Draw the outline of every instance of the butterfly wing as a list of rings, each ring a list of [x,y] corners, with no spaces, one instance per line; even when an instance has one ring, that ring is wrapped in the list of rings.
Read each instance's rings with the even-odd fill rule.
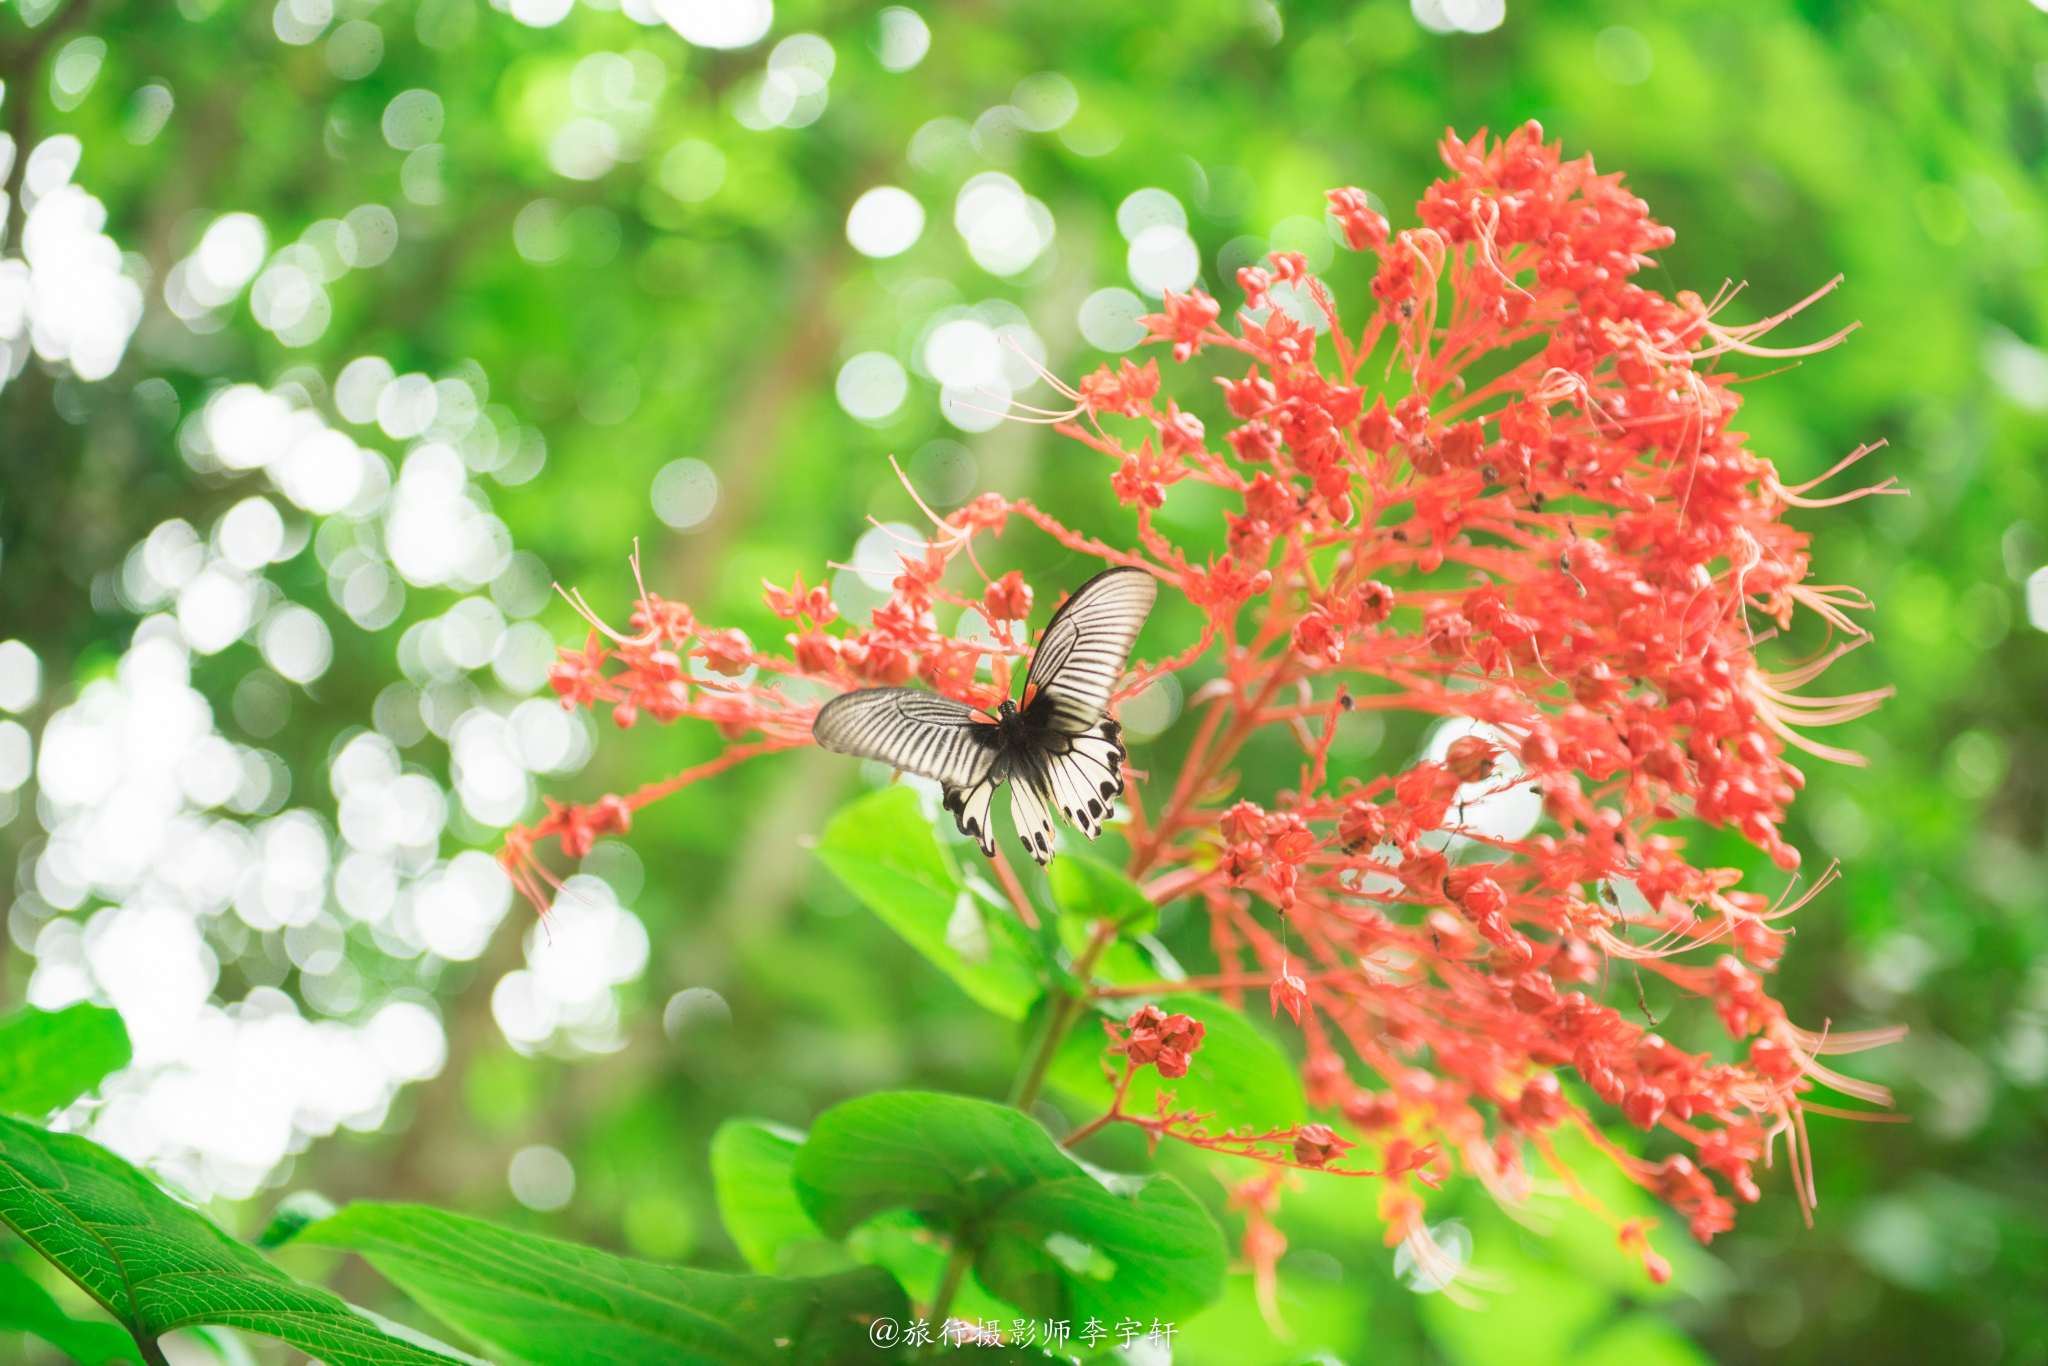
[[[1052,800],[1050,776],[1042,756],[1019,750],[1015,757],[1011,774],[1012,810],[1013,820],[1025,849],[1037,863],[1045,866],[1053,856],[1054,829],[1048,807]]]
[[[1126,755],[1117,721],[1105,718],[1083,735],[1071,738],[1048,735],[1040,746],[1052,799],[1066,819],[1091,840],[1099,835],[1115,798],[1124,791],[1122,768]],[[1061,753],[1058,746],[1064,738],[1067,748]]]
[[[822,706],[813,724],[813,735],[824,749],[881,761],[940,783],[945,791],[945,803],[962,832],[980,843],[986,855],[994,852],[988,812],[994,788],[1005,779],[998,728],[967,705],[940,694],[908,688],[881,688],[848,692]]]
[[[1006,776],[1007,763],[999,756],[988,772],[978,783],[966,788],[948,787],[944,788],[944,806],[955,815],[957,827],[965,834],[977,841],[985,857],[993,858],[995,853],[994,834],[990,817],[991,802],[995,789]]]
[[[1028,724],[1075,738],[1099,724],[1158,591],[1155,578],[1146,570],[1119,566],[1094,577],[1075,592],[1049,623],[1035,653],[1027,677],[1028,704],[1023,711]]]

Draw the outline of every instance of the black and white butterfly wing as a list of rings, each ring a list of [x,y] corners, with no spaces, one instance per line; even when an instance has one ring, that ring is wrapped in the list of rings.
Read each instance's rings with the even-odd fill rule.
[[[1126,755],[1118,722],[1107,717],[1078,737],[1047,736],[1041,747],[1049,790],[1054,803],[1067,820],[1093,841],[1102,831],[1102,821],[1108,817],[1115,798],[1124,791],[1122,768]],[[1067,746],[1060,752],[1061,739]]]
[[[1082,735],[1102,720],[1135,641],[1158,594],[1156,580],[1147,570],[1118,566],[1094,577],[1077,590],[1049,622],[1034,655],[1027,677],[1027,701],[1022,711],[1028,724],[1073,737]]]
[[[1011,776],[1011,811],[1017,831],[1027,852],[1043,867],[1053,856],[1054,828],[1048,806],[1051,796],[1051,781],[1041,756],[1020,752],[1014,759]]]
[[[845,693],[822,706],[813,724],[813,735],[824,749],[877,760],[942,784],[946,804],[963,833],[978,841],[986,855],[994,851],[988,811],[995,787],[1007,776],[998,727],[966,704],[937,693],[905,688],[878,688]]]

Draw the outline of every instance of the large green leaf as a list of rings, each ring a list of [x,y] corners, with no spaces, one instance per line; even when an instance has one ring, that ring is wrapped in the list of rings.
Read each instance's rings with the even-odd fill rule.
[[[115,1324],[77,1320],[67,1315],[43,1287],[13,1263],[0,1261],[0,1329],[31,1334],[61,1351],[80,1366],[100,1366],[119,1361],[142,1366],[143,1359],[132,1336]]]
[[[895,786],[846,805],[829,823],[815,850],[829,869],[892,929],[954,979],[978,1004],[1009,1019],[1022,1020],[1041,992],[1034,946],[1005,908],[970,889],[948,851],[938,842],[913,790]]]
[[[1124,1106],[1131,1113],[1153,1113],[1160,1089],[1173,1091],[1176,1107],[1212,1113],[1211,1132],[1247,1125],[1262,1129],[1292,1125],[1306,1118],[1306,1107],[1295,1065],[1276,1044],[1240,1013],[1215,1000],[1190,994],[1161,997],[1156,1003],[1167,1013],[1187,1013],[1203,1023],[1206,1034],[1185,1078],[1165,1080],[1152,1068],[1139,1069]],[[1108,1039],[1097,1016],[1089,1015],[1071,1031],[1048,1072],[1048,1081],[1076,1098],[1106,1108],[1113,1091],[1101,1068]],[[1112,1057],[1107,1060],[1120,1067],[1122,1060]]]
[[[129,1063],[132,1049],[126,1028],[118,1012],[83,1002],[50,1013],[29,1006],[0,1020],[0,1110],[39,1118],[93,1089],[105,1076]]]
[[[804,1269],[823,1269],[817,1264],[835,1259],[843,1267],[847,1259],[827,1240],[797,1198],[792,1181],[793,1162],[804,1140],[804,1134],[763,1120],[736,1117],[720,1124],[710,1147],[710,1162],[718,1205],[726,1230],[751,1267],[765,1274],[786,1274],[801,1265]]]
[[[901,1289],[882,1269],[865,1267],[830,1277],[801,1280],[733,1276],[641,1262],[424,1207],[356,1203],[305,1230],[300,1240],[356,1251],[415,1300],[480,1342],[538,1366],[769,1366],[798,1366],[887,1361],[889,1355],[868,1345],[867,1324],[877,1318],[905,1319],[909,1307]]]
[[[1149,932],[1158,924],[1158,910],[1136,885],[1114,868],[1079,850],[1062,854],[1046,868],[1051,895],[1062,913],[1085,919],[1109,919],[1125,934],[1134,935]]]
[[[1081,851],[1071,851],[1054,860],[1047,868],[1047,882],[1058,913],[1054,928],[1070,959],[1080,959],[1092,938],[1098,921],[1105,920],[1117,926],[1121,937],[1096,955],[1090,978],[1123,986],[1159,982],[1165,991],[1164,976],[1131,941],[1157,927],[1157,910],[1137,886],[1112,867]]]
[[[823,1115],[796,1159],[797,1193],[820,1227],[839,1237],[877,1213],[906,1208],[976,1251],[976,1277],[991,1294],[1030,1313],[1055,1319],[1117,1314],[1174,1318],[1198,1308],[1220,1294],[1226,1257],[1221,1233],[1206,1211],[1171,1177],[1121,1178],[1094,1173],[1061,1150],[1030,1116],[982,1100],[924,1093],[889,1093],[849,1101]]]
[[[182,1325],[222,1325],[279,1338],[332,1366],[443,1366],[453,1359],[391,1336],[331,1294],[299,1284],[191,1209],[171,1198],[124,1160],[79,1136],[51,1133],[0,1117],[0,1221],[77,1283],[137,1338],[148,1341]]]
[[[852,1231],[845,1241],[844,1250],[860,1263],[884,1267],[903,1286],[916,1307],[933,1305],[948,1261],[949,1241],[907,1208],[878,1215]],[[994,1296],[968,1277],[958,1285],[948,1313],[953,1317],[980,1321],[992,1318],[1004,1320],[1026,1317],[1021,1309]]]

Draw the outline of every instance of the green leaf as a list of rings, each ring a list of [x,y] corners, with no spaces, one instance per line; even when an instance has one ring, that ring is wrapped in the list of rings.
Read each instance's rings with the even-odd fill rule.
[[[1114,1314],[1174,1318],[1208,1302],[1221,1292],[1225,1261],[1222,1234],[1206,1211],[1171,1177],[1124,1178],[1095,1173],[1061,1150],[1033,1119],[1015,1110],[972,1098],[922,1093],[887,1093],[846,1102],[823,1115],[795,1160],[797,1193],[820,1227],[839,1237],[884,1210],[913,1209],[931,1225],[977,1249],[976,1278],[989,1293],[1032,1314],[1058,1319]]]
[[[903,1286],[915,1304],[930,1305],[935,1300],[948,1259],[949,1241],[908,1210],[896,1210],[874,1217],[851,1232],[844,1247],[860,1263],[884,1267]],[[958,1286],[949,1311],[953,1317],[980,1320],[995,1318],[1007,1320],[1025,1316],[1021,1309],[993,1296],[969,1277]]]
[[[1078,917],[1083,921],[1107,918],[1125,935],[1149,933],[1158,923],[1158,910],[1136,885],[1113,867],[1079,851],[1064,852],[1048,866],[1047,875],[1052,895],[1062,914]]]
[[[0,1260],[0,1327],[33,1335],[51,1345],[82,1366],[99,1366],[118,1361],[142,1365],[142,1358],[133,1338],[116,1324],[76,1320],[67,1315],[46,1290],[18,1266]]]
[[[1171,1320],[1198,1309],[1221,1295],[1227,1256],[1220,1232],[1210,1214],[1170,1176],[1106,1183],[1084,1170],[1083,1174],[1033,1186],[992,1212],[989,1242],[977,1266],[977,1277],[995,1294],[1030,1311],[1080,1321],[1093,1317],[1112,1322],[1125,1316]]]
[[[710,1162],[719,1210],[727,1231],[750,1266],[765,1274],[787,1274],[795,1263],[812,1264],[832,1260],[844,1266],[846,1258],[830,1245],[797,1198],[791,1179],[795,1157],[804,1140],[804,1134],[760,1119],[734,1118],[719,1125],[710,1148]]]
[[[1205,1026],[1205,1036],[1185,1078],[1163,1080],[1154,1068],[1139,1069],[1124,1107],[1129,1113],[1153,1113],[1160,1089],[1173,1091],[1176,1107],[1213,1114],[1212,1133],[1248,1124],[1260,1129],[1288,1126],[1306,1119],[1306,1106],[1294,1062],[1246,1017],[1213,999],[1192,995],[1171,995],[1155,1001],[1164,1012],[1189,1014]],[[1049,1081],[1076,1098],[1106,1109],[1113,1091],[1102,1070],[1103,1051],[1108,1041],[1095,1017],[1086,1017],[1071,1031],[1048,1072]]]
[[[979,1005],[1007,1018],[1021,1021],[1041,992],[1033,946],[1013,917],[998,905],[970,889],[951,856],[937,840],[913,790],[895,786],[846,805],[829,823],[815,851],[828,868],[892,929],[957,982]]]
[[[118,1012],[83,1002],[50,1013],[29,1006],[0,1020],[0,1110],[38,1118],[68,1104],[94,1088],[106,1076],[127,1064],[132,1054],[127,1030]]]
[[[294,1192],[278,1203],[269,1222],[256,1241],[258,1248],[274,1248],[292,1240],[309,1225],[334,1214],[337,1207],[323,1195],[313,1190],[308,1189]]]
[[[0,1221],[70,1277],[137,1337],[148,1341],[183,1325],[218,1324],[278,1338],[333,1366],[444,1366],[451,1358],[392,1337],[329,1293],[297,1283],[194,1211],[169,1197],[138,1170],[110,1152],[78,1136],[51,1133],[0,1117]]]
[[[900,1287],[878,1267],[808,1280],[741,1277],[641,1262],[424,1207],[357,1203],[307,1229],[301,1241],[356,1251],[412,1298],[491,1349],[540,1366],[611,1366],[641,1362],[677,1366],[800,1366],[887,1361],[887,1354],[868,1346],[867,1323],[875,1318],[907,1318],[908,1305]]]

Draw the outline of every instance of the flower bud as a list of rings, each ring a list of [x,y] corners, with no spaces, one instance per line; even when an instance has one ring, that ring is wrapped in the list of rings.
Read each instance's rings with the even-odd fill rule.
[[[1516,1109],[1525,1121],[1537,1127],[1551,1127],[1565,1117],[1569,1109],[1556,1076],[1549,1072],[1541,1072],[1530,1078],[1516,1102]]]
[[[1011,622],[1027,619],[1032,603],[1032,590],[1023,580],[1020,572],[1012,571],[989,585],[983,597],[984,614],[990,622]]]
[[[1500,752],[1499,747],[1476,735],[1467,735],[1451,743],[1446,756],[1446,765],[1461,783],[1474,783],[1484,781],[1492,775],[1496,767],[1496,757]]]
[[[751,665],[752,646],[745,633],[736,629],[728,629],[705,636],[699,654],[710,670],[726,677],[736,677],[744,673]]]
[[[1651,1084],[1640,1084],[1626,1091],[1622,1099],[1621,1106],[1624,1116],[1637,1127],[1647,1130],[1654,1127],[1666,1109],[1667,1099],[1663,1089]]]
[[[1339,838],[1349,852],[1377,846],[1385,835],[1387,822],[1385,810],[1374,803],[1359,798],[1347,804],[1339,818],[1338,827]]]
[[[1341,1156],[1348,1143],[1337,1135],[1329,1126],[1318,1123],[1302,1124],[1297,1130],[1293,1146],[1294,1159],[1303,1166],[1322,1167],[1333,1159]]]

